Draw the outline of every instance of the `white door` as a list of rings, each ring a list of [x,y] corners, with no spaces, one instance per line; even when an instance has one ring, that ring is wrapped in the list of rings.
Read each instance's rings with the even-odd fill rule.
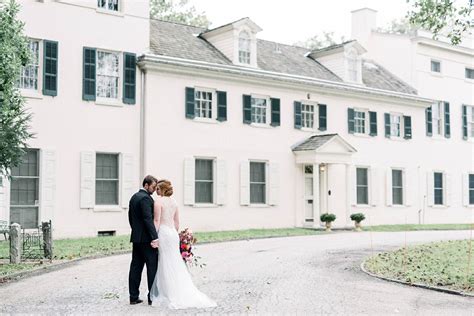
[[[305,223],[314,223],[314,196],[313,173],[313,165],[304,165],[304,197],[305,219]]]

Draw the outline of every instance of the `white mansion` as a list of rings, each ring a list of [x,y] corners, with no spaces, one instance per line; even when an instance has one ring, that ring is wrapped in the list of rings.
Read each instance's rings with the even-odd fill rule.
[[[284,227],[320,227],[319,214],[326,212],[337,214],[336,227],[352,226],[349,215],[359,211],[367,215],[366,225],[410,223],[468,223],[474,220],[474,96],[474,49],[463,46],[456,47],[416,37],[420,48],[405,50],[416,55],[409,58],[397,50],[400,46],[388,35],[381,46],[393,48],[388,56],[375,44],[378,40],[364,20],[351,41],[314,51],[258,39],[259,26],[247,17],[210,30],[179,24],[149,19],[148,1],[102,0],[23,0],[21,15],[35,60],[24,68],[19,84],[33,113],[32,130],[36,135],[22,164],[13,170],[11,182],[3,179],[0,189],[0,218],[29,227],[37,226],[42,221],[52,219],[55,237],[88,236],[129,232],[127,212],[129,198],[138,189],[145,173],[169,179],[174,183],[176,200],[180,206],[183,226],[197,231]],[[367,9],[354,12],[354,22],[360,17],[357,13],[371,14]]]

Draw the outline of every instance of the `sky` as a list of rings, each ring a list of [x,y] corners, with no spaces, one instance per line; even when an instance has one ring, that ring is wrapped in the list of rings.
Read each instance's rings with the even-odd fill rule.
[[[239,19],[243,17],[248,17],[263,29],[256,37],[287,44],[293,44],[299,41],[303,41],[323,31],[334,32],[337,41],[342,36],[350,40],[351,11],[362,8],[367,7],[377,10],[377,26],[386,26],[390,21],[404,17],[409,7],[405,0],[285,0],[192,0],[190,2],[200,12],[204,11],[212,23],[210,28],[219,26]]]

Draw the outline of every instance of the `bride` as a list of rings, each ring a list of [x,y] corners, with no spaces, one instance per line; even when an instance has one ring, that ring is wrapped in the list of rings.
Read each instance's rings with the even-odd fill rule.
[[[166,180],[158,180],[159,195],[154,204],[154,224],[158,231],[159,248],[158,269],[150,294],[152,305],[165,306],[172,309],[216,307],[216,303],[210,299],[196,288],[187,269],[186,265],[181,256],[179,249],[180,242],[178,233],[179,227],[179,215],[176,201],[171,196],[173,193],[173,188],[170,181]]]

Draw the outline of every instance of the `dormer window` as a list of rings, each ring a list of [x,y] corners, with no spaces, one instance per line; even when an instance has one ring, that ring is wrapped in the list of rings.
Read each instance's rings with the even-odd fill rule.
[[[251,54],[250,52],[251,50],[251,40],[250,36],[247,31],[241,31],[239,35],[239,63],[246,64],[250,64],[251,60],[250,58]]]
[[[119,0],[98,0],[98,8],[111,11],[115,11],[118,12],[119,10]]]
[[[347,55],[348,75],[348,80],[353,82],[357,82],[358,80],[358,62],[357,53],[355,49],[350,49],[350,50]]]

